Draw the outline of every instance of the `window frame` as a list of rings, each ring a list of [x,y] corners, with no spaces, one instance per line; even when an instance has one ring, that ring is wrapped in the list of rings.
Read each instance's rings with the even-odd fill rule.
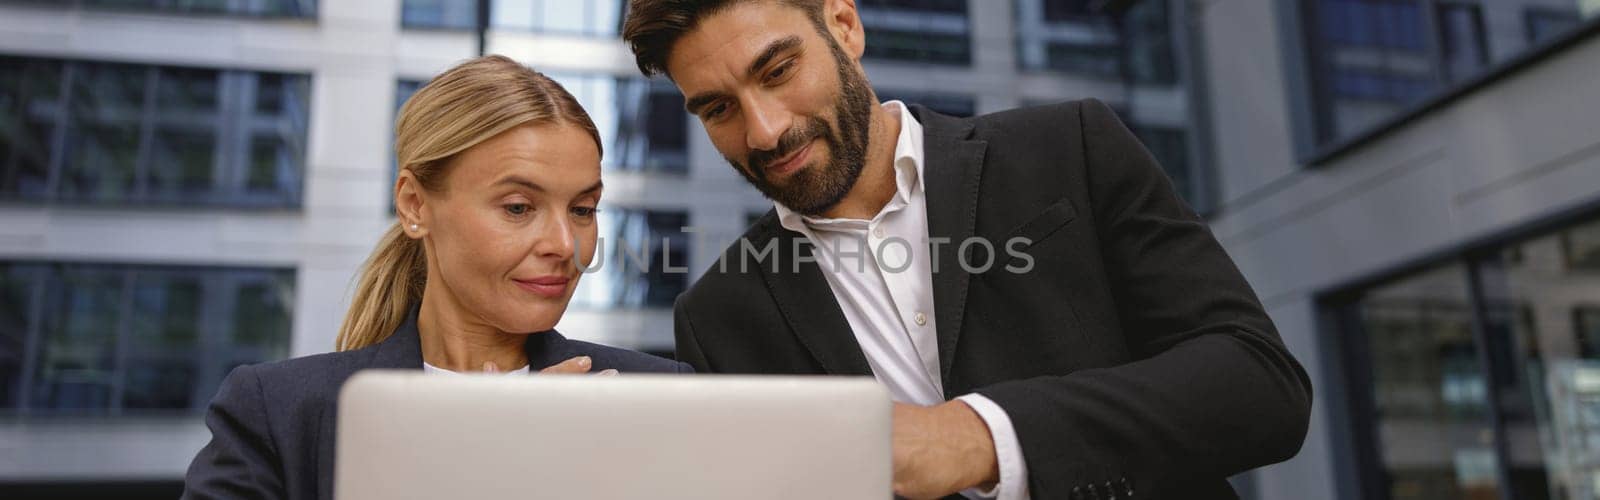
[[[1485,296],[1482,266],[1516,243],[1544,237],[1555,237],[1564,229],[1600,220],[1600,197],[1580,205],[1551,213],[1525,224],[1472,239],[1315,290],[1312,295],[1317,351],[1323,377],[1318,389],[1324,396],[1337,498],[1389,499],[1375,419],[1376,411],[1368,333],[1356,323],[1361,297],[1368,291],[1450,265],[1460,266],[1473,318],[1472,330],[1489,393],[1487,422],[1493,430],[1497,481],[1501,498],[1512,499],[1509,442],[1504,409],[1496,401],[1496,388],[1506,360],[1493,354],[1491,350],[1508,346],[1506,339],[1493,338],[1489,307],[1500,304]]]
[[[1533,66],[1571,47],[1600,33],[1600,16],[1582,20],[1573,30],[1540,42],[1532,43],[1520,53],[1498,62],[1491,60],[1475,74],[1452,83],[1439,75],[1436,87],[1426,92],[1423,98],[1356,132],[1343,137],[1332,136],[1324,142],[1318,136],[1336,126],[1327,110],[1328,78],[1322,78],[1318,46],[1321,42],[1314,0],[1294,0],[1280,3],[1278,15],[1282,60],[1290,103],[1296,158],[1305,168],[1318,168],[1329,164],[1349,153],[1401,129],[1415,121],[1522,70]],[[1422,17],[1429,27],[1425,37],[1430,57],[1436,62],[1440,60],[1436,8],[1449,0],[1413,0],[1426,8]]]

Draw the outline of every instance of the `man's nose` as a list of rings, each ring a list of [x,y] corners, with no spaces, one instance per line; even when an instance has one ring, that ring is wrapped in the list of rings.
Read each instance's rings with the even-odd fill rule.
[[[770,151],[776,150],[783,135],[788,129],[791,123],[790,114],[780,106],[757,99],[753,99],[751,103],[746,107],[746,122],[747,147],[753,150]]]

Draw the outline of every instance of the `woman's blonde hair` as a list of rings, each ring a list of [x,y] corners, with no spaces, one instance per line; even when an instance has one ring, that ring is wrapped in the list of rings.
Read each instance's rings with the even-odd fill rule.
[[[492,55],[468,60],[434,78],[406,101],[397,118],[395,146],[400,170],[410,170],[423,190],[439,193],[452,160],[464,150],[520,125],[563,124],[578,126],[590,134],[599,149],[601,141],[594,123],[574,97],[555,81],[504,56]],[[336,338],[336,348],[342,352],[376,344],[391,335],[419,303],[428,276],[423,242],[408,237],[398,221],[386,231],[359,276],[350,307]]]

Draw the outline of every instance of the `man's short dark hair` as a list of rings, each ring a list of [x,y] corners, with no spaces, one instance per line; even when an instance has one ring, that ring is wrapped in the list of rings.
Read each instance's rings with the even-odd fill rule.
[[[818,31],[826,36],[822,12],[823,0],[630,0],[622,31],[622,37],[635,55],[637,65],[644,75],[651,76],[667,73],[666,62],[673,47],[680,38],[697,27],[703,19],[740,3],[753,1],[781,3],[801,10],[806,13]]]

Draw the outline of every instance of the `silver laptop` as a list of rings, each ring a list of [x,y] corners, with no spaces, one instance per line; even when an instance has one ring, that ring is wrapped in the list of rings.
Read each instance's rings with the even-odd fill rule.
[[[334,487],[337,500],[540,498],[625,499],[650,498],[685,499],[886,499],[892,497],[891,406],[886,390],[870,378],[685,376],[441,376],[410,372],[363,372],[350,379],[340,393]]]

